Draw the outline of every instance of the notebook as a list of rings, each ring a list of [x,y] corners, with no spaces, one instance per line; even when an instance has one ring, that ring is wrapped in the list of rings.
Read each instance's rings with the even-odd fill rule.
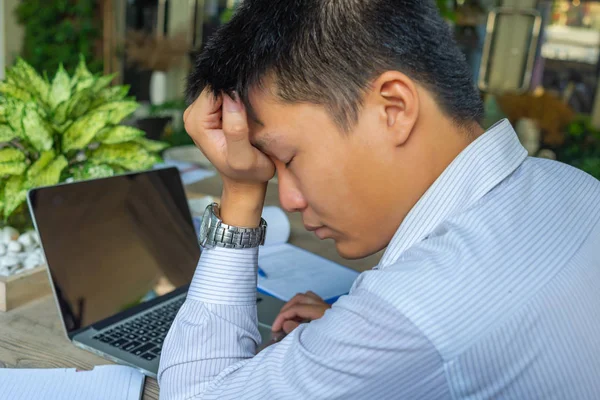
[[[0,399],[23,400],[71,400],[75,399],[98,400],[138,400],[142,398],[144,381],[144,375],[136,369],[126,366],[106,365],[104,366],[96,366],[92,371],[79,371],[75,369],[0,369]]]
[[[298,293],[313,291],[327,302],[332,303],[340,296],[348,293],[357,276],[358,272],[288,243],[290,232],[290,223],[287,216],[280,207],[264,207],[262,216],[268,223],[265,245],[260,248],[258,264],[267,277],[259,275],[257,283],[258,291],[285,301],[289,300]],[[215,199],[208,197],[200,199],[189,200],[190,208],[194,216],[196,228],[200,226],[200,216],[207,204],[211,203]]]

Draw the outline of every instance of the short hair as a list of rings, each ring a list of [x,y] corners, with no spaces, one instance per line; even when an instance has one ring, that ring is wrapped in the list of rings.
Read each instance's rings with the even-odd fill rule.
[[[466,126],[475,121],[480,122],[483,115],[483,103],[472,79],[472,74],[452,35],[449,25],[443,20],[432,0],[243,0],[229,23],[221,27],[207,42],[200,54],[196,56],[194,68],[188,79],[187,98],[192,102],[207,86],[215,96],[224,92],[231,95],[237,93],[248,108],[252,111],[248,96],[250,88],[262,85],[266,77],[273,77],[276,88],[276,95],[283,103],[305,102],[324,106],[339,126],[346,132],[356,123],[365,92],[376,78],[386,71],[394,70],[402,72],[432,93],[442,111],[459,125]]]

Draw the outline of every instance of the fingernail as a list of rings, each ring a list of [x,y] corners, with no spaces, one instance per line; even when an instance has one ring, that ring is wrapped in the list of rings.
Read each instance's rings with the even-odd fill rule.
[[[238,101],[233,100],[229,95],[225,94],[224,96],[223,107],[225,111],[230,112],[240,112],[242,109],[241,104],[238,98]]]

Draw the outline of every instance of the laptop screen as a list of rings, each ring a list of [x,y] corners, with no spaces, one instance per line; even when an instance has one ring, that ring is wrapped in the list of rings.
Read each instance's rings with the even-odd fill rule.
[[[37,227],[66,328],[68,333],[87,327],[116,314],[170,292],[190,282],[196,267],[200,251],[182,183],[176,167],[31,190],[29,197],[31,211]]]

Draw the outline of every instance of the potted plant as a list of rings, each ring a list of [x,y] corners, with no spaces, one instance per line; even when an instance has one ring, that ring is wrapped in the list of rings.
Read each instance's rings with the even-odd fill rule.
[[[2,218],[0,224],[0,275],[14,272],[24,267],[32,268],[42,262],[41,254],[37,249],[37,237],[31,230],[31,224],[25,200],[29,189],[61,182],[111,176],[128,171],[148,169],[162,160],[158,154],[167,144],[146,139],[144,131],[130,126],[121,125],[122,121],[137,109],[139,103],[128,97],[128,86],[109,86],[114,76],[95,76],[89,72],[82,56],[73,76],[69,76],[61,64],[52,81],[39,75],[31,65],[20,58],[13,68],[6,70],[6,80],[0,83],[0,214]]]

